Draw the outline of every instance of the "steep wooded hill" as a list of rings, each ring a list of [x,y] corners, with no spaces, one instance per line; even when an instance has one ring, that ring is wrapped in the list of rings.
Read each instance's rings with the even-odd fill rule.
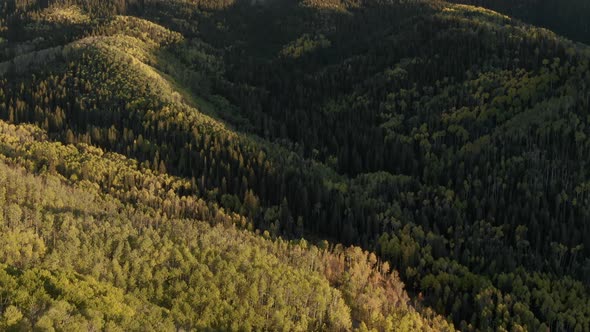
[[[590,226],[587,161],[589,156],[590,49],[490,10],[438,1],[163,1],[17,1],[2,8],[0,68],[0,118],[33,133],[24,135],[41,144],[36,150],[17,137],[1,152],[10,162],[6,172],[26,172],[34,183],[39,175],[57,177],[60,186],[72,187],[119,206],[108,219],[81,224],[77,237],[94,238],[92,224],[125,223],[125,232],[149,232],[174,248],[133,253],[139,240],[126,234],[121,253],[96,254],[115,270],[90,271],[95,264],[82,244],[64,251],[48,250],[71,265],[47,265],[46,254],[30,254],[26,265],[6,253],[5,267],[45,278],[64,278],[121,294],[118,301],[134,312],[137,305],[162,313],[162,326],[189,329],[213,328],[296,329],[453,329],[427,308],[431,308],[462,330],[590,330]],[[24,316],[25,308],[14,304],[0,308],[32,328],[48,305]],[[22,212],[13,216],[43,249],[51,242]],[[150,259],[167,255],[169,249],[175,261],[163,263],[176,280],[160,276]],[[129,325],[124,315],[115,319],[105,313],[102,322],[132,329],[159,328]],[[92,320],[68,298],[64,298],[76,320]],[[112,235],[99,227],[93,244],[101,248]],[[211,256],[226,252],[224,268],[214,267]],[[335,247],[336,243],[359,246],[376,254]],[[391,267],[402,279],[414,300],[409,300]],[[132,271],[132,264],[144,260],[148,267]],[[263,256],[241,254],[269,247]],[[355,275],[352,262],[368,266]],[[294,264],[291,252],[307,253]],[[9,270],[10,282],[25,282]],[[320,247],[297,244],[302,237]],[[149,270],[142,284],[135,273]],[[129,211],[146,211],[136,220]],[[260,284],[254,283],[258,275],[269,276]],[[12,204],[22,210],[24,202]]]
[[[452,330],[452,326],[426,309],[421,310],[428,320],[412,307],[397,274],[372,254],[355,247],[327,246],[320,248],[308,245],[306,241],[290,242],[275,240],[236,228],[246,222],[244,217],[226,212],[216,204],[176,193],[191,185],[187,181],[142,168],[133,160],[85,144],[67,145],[47,141],[46,133],[34,126],[16,126],[0,122],[0,207],[0,260],[0,296],[2,300],[0,328],[11,330],[93,330],[158,331],[218,329],[237,330],[350,330],[354,324],[366,328],[408,330]]]

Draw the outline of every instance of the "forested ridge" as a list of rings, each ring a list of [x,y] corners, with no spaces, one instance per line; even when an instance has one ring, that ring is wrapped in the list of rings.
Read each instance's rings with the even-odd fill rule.
[[[452,0],[452,2],[460,3],[485,7],[520,19],[531,24],[547,28],[557,32],[575,41],[590,44],[590,23],[587,18],[590,16],[590,2],[583,0],[564,0],[560,1],[546,0],[515,0],[511,1],[489,0]]]
[[[233,1],[149,0],[15,0],[0,6],[0,230],[0,328],[18,330],[44,329],[199,330],[343,330],[590,331],[590,255],[589,172],[590,47],[487,9],[438,1],[316,0]]]

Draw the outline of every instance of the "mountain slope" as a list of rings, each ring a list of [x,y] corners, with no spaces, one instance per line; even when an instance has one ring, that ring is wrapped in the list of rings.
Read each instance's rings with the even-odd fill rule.
[[[84,329],[121,328],[127,330],[158,330],[220,328],[226,329],[349,330],[353,322],[381,329],[394,322],[402,330],[453,329],[439,318],[426,320],[412,308],[397,276],[390,273],[388,265],[376,261],[375,255],[356,248],[319,248],[307,245],[305,241],[293,243],[265,238],[234,228],[245,221],[243,217],[227,214],[215,205],[177,194],[187,183],[179,179],[138,168],[137,163],[124,157],[82,144],[75,146],[48,142],[43,132],[31,126],[12,126],[1,122],[0,127],[0,147],[4,157],[0,164],[2,212],[0,255],[3,265],[0,293],[7,301],[3,303],[4,326],[18,329],[41,328]],[[179,218],[192,214],[202,215],[208,222]],[[363,303],[362,298],[371,298],[371,303]]]
[[[439,329],[450,328],[439,318],[431,319],[424,306],[430,306],[464,330],[584,330],[588,328],[590,250],[586,190],[588,179],[585,164],[588,155],[589,49],[492,11],[437,1],[400,2],[283,1],[258,3],[178,1],[77,2],[45,8],[43,3],[4,9],[6,47],[1,56],[0,117],[11,123],[29,123],[46,131],[48,140],[101,149],[93,157],[48,155],[41,149],[36,156],[12,146],[3,153],[32,172],[58,172],[74,183],[93,183],[129,209],[150,208],[151,228],[180,227],[186,218],[268,231],[266,237],[324,239],[374,250],[395,269],[421,304],[415,306],[429,318],[420,317],[408,303],[401,313],[389,313],[387,296],[377,303],[338,287],[346,279],[361,284],[365,278],[351,279],[346,268],[338,282],[323,270],[326,295],[338,288],[345,303],[325,310],[341,313],[334,317],[313,315],[303,329],[395,328],[405,320]],[[228,308],[255,329],[281,326],[296,330],[288,318],[308,307],[294,304],[280,313],[284,323],[259,315],[255,306],[242,303]],[[109,165],[112,151],[127,156],[138,169],[122,177],[111,165],[89,170],[88,161]],[[228,321],[201,320],[175,315],[169,323],[190,328],[209,326],[226,327]],[[149,175],[167,178],[154,187],[156,196],[137,190]],[[149,295],[146,299],[169,310],[176,308],[161,298]],[[188,298],[180,300],[180,313],[199,305]],[[272,253],[279,262],[291,254],[286,250]],[[189,245],[186,253],[202,252],[206,248]],[[384,312],[373,318],[371,308],[382,308]],[[303,268],[301,280],[314,274]],[[293,279],[280,289],[294,288]],[[164,294],[176,299],[173,288]],[[104,276],[99,282],[114,282]]]
[[[126,305],[122,296],[150,308],[150,319],[144,319],[139,311],[125,307],[125,313],[111,316],[101,308],[82,303],[40,285],[17,286],[28,298],[19,300],[13,297],[10,285],[3,289],[10,300],[3,308],[5,328],[22,329],[37,328],[90,329],[112,327],[133,330],[155,330],[221,328],[225,329],[350,330],[353,326],[402,330],[453,330],[445,321],[424,310],[429,318],[423,318],[411,305],[401,282],[386,264],[376,263],[375,256],[356,248],[309,248],[305,241],[299,244],[264,239],[249,232],[236,230],[233,225],[250,229],[248,218],[232,213],[227,213],[210,198],[198,199],[198,184],[193,181],[165,176],[165,162],[153,162],[154,172],[147,160],[141,167],[136,161],[80,143],[75,146],[48,142],[46,133],[40,127],[53,130],[75,113],[49,105],[67,105],[68,94],[81,91],[75,103],[90,110],[78,109],[75,116],[83,118],[89,132],[81,135],[80,128],[70,128],[63,136],[64,141],[103,144],[117,140],[115,127],[101,129],[108,103],[127,101],[170,107],[169,113],[159,112],[158,117],[180,116],[177,123],[183,126],[189,125],[227,140],[243,140],[220,124],[186,104],[166,76],[148,64],[156,61],[155,47],[179,36],[148,22],[129,17],[118,17],[100,28],[101,36],[85,37],[57,49],[54,56],[45,56],[45,50],[20,56],[7,65],[7,76],[28,75],[27,71],[38,71],[49,62],[54,72],[64,71],[64,77],[52,76],[33,84],[42,90],[20,91],[43,104],[35,107],[37,115],[46,114],[39,126],[13,127],[2,122],[2,155],[12,167],[2,166],[6,177],[3,215],[8,219],[2,232],[8,242],[3,246],[1,259],[7,266],[6,285],[23,282],[18,277],[22,272],[36,284],[59,277],[55,287],[62,288],[62,275],[100,281],[101,286],[120,298],[107,297],[116,306]],[[28,121],[20,99],[16,108],[8,107],[6,117],[16,122]],[[149,152],[150,141],[131,135],[135,149]],[[70,79],[71,72],[78,75],[69,89],[57,88]],[[28,172],[44,174],[42,178],[26,175],[16,165],[26,167]],[[27,72],[15,71],[17,61],[24,61]],[[18,246],[27,245],[31,241],[28,251],[16,250]],[[39,96],[46,92],[52,94],[52,101]],[[228,204],[242,204],[230,196]],[[36,302],[33,307],[26,305],[26,299]],[[106,315],[94,319],[94,311]],[[77,188],[63,186],[64,180]],[[5,81],[2,86],[7,89],[12,85]],[[151,28],[149,38],[142,33]],[[57,197],[70,197],[65,203]]]
[[[454,2],[485,7],[520,19],[531,24],[550,29],[573,40],[585,43],[590,45],[590,25],[587,18],[590,14],[590,3],[583,0],[565,0],[561,1],[541,0],[526,1],[522,0],[513,1],[481,0],[451,0]]]

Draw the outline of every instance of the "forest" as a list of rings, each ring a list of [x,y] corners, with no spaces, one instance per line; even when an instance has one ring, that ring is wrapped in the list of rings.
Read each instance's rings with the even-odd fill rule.
[[[584,2],[568,0],[559,18],[546,15],[551,9],[528,12],[525,1],[501,5],[494,1],[374,0],[10,0],[0,7],[0,330],[241,331],[590,331],[590,316],[590,144],[590,47],[585,45]]]

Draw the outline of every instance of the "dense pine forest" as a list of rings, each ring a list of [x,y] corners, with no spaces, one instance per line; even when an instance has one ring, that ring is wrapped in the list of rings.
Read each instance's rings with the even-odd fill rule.
[[[586,2],[569,0],[561,7],[529,11],[530,2],[405,0],[10,0],[0,3],[0,330],[52,330],[175,331],[210,330],[256,331],[590,331],[590,115],[590,52]]]

